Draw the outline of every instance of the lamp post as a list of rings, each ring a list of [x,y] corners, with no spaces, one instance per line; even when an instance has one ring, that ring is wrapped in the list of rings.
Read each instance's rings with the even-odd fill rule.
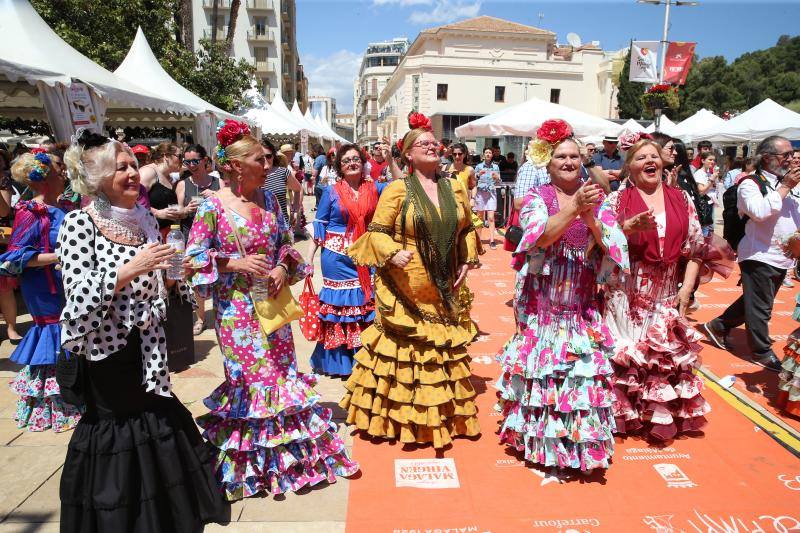
[[[540,85],[540,84],[533,82],[529,82],[525,81],[527,82],[513,82],[511,83],[515,85],[519,85],[523,86],[523,100],[525,103],[528,99],[528,87],[531,86],[535,86]]]
[[[659,74],[659,83],[663,83],[665,66],[666,52],[666,48],[668,44],[668,37],[670,10],[672,5],[679,6],[696,6],[700,3],[696,1],[672,0],[637,0],[637,3],[659,5],[665,5],[665,14],[660,54],[661,56],[661,64]]]

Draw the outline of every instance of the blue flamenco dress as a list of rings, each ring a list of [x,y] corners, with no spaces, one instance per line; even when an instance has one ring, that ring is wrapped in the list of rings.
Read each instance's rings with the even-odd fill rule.
[[[27,264],[39,254],[53,252],[65,214],[62,209],[45,205],[35,201],[17,203],[12,233],[7,251],[0,256],[0,276],[19,276],[21,292],[34,323],[10,357],[11,361],[24,366],[10,383],[10,387],[18,397],[15,419],[19,428],[26,428],[31,431],[44,431],[51,428],[56,432],[72,429],[80,420],[80,412],[75,406],[65,403],[61,397],[55,374],[56,359],[61,347],[59,319],[64,304],[63,287],[60,272],[52,265],[41,267],[31,267]]]
[[[355,354],[361,347],[361,332],[372,324],[375,318],[374,295],[365,301],[365,294],[359,281],[356,265],[345,253],[354,240],[347,234],[348,216],[342,205],[335,187],[329,185],[322,193],[313,226],[315,242],[322,248],[321,263],[323,286],[319,293],[320,311],[320,330],[317,344],[311,358],[311,364],[314,372],[337,376],[349,376],[352,372]],[[387,184],[379,182],[376,186],[379,195]]]

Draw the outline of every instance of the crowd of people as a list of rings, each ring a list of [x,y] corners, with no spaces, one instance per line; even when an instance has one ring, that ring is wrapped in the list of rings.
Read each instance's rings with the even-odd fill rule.
[[[503,368],[497,382],[501,441],[541,467],[590,472],[611,467],[616,437],[635,434],[660,442],[703,431],[710,408],[698,375],[702,334],[688,323],[698,285],[715,275],[729,276],[736,251],[742,276],[742,295],[722,315],[701,327],[713,344],[730,350],[729,332],[744,323],[753,362],[780,373],[780,403],[789,413],[800,414],[800,334],[791,336],[782,362],[773,351],[768,328],[775,296],[800,255],[800,156],[783,137],[768,137],[750,158],[727,162],[721,170],[711,144],[699,143],[696,158],[681,141],[663,134],[605,137],[601,151],[580,142],[563,120],[542,123],[521,161],[488,147],[476,163],[464,144],[436,140],[428,117],[413,112],[407,134],[395,144],[313,146],[308,153],[255,138],[245,123],[228,120],[218,126],[216,147],[162,143],[152,149],[83,131],[66,144],[0,154],[0,214],[14,224],[7,249],[0,257],[0,308],[16,348],[10,359],[22,367],[9,385],[18,397],[15,421],[31,431],[72,431],[60,485],[62,531],[197,531],[209,522],[225,522],[228,502],[264,493],[279,494],[353,475],[358,471],[315,387],[317,372],[344,379],[346,421],[366,436],[441,449],[480,433],[467,347],[478,336],[467,279],[488,246],[496,248],[496,188],[503,172],[516,174],[513,209],[504,234],[516,278],[513,308],[516,330],[497,356]],[[209,411],[194,420],[172,391],[164,321],[170,292],[193,304],[193,334],[203,332],[206,302],[210,301],[226,379],[203,400]],[[280,303],[289,286],[310,278],[320,248],[319,328],[313,353],[298,355],[288,321],[275,325],[264,310]],[[16,333],[14,295],[18,288],[35,324],[21,337]],[[183,259],[164,240],[177,227],[187,240]],[[303,195],[316,195],[311,235],[307,235]],[[714,233],[715,208],[725,221],[725,240]],[[306,258],[293,246],[297,239],[313,238]],[[297,357],[309,357],[314,374],[300,373]],[[730,208],[738,219],[738,238],[728,226]],[[164,274],[180,260],[183,278]]]

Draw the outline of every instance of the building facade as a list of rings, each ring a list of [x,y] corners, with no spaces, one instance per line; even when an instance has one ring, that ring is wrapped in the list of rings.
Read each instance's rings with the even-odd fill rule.
[[[296,23],[295,0],[241,0],[237,14],[231,13],[232,0],[192,0],[192,19],[193,39],[196,49],[201,39],[225,40],[232,20],[235,20],[231,53],[233,57],[244,59],[255,67],[255,75],[264,96],[271,102],[279,94],[290,108],[295,99],[304,110],[307,106],[308,85],[297,50],[295,27]]]
[[[379,138],[379,118],[378,98],[409,47],[409,41],[405,38],[397,38],[390,41],[378,42],[369,44],[363,57],[358,76],[354,84],[354,104],[355,138],[356,142],[361,145],[373,142]]]
[[[422,31],[410,47],[378,97],[380,123],[375,134],[395,139],[408,132],[407,116],[413,109],[431,117],[434,132],[438,138],[455,139],[455,127],[534,97],[568,106],[603,118],[613,116],[616,109],[615,94],[612,82],[612,62],[596,43],[576,48],[558,45],[554,32],[486,16],[482,16]],[[475,148],[480,149],[486,144],[519,149],[522,140],[489,139],[480,141]]]
[[[354,124],[355,126],[354,114],[349,113],[347,114],[337,114],[335,117],[335,121],[333,124],[335,133],[352,142],[354,139]]]
[[[324,118],[330,125],[334,125],[336,114],[337,116],[336,99],[332,97],[322,96],[309,96],[308,99],[309,105],[312,115],[318,115]]]

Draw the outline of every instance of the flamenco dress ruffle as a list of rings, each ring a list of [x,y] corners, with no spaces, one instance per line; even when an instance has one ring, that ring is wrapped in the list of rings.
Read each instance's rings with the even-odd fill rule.
[[[778,394],[776,401],[778,407],[790,414],[800,417],[800,328],[798,328],[788,338],[786,347],[784,349],[784,358],[782,362],[782,368],[779,374]],[[796,298],[798,305],[795,309],[793,316],[794,320],[800,321],[800,294]]]
[[[320,331],[319,338],[311,357],[311,364],[314,372],[335,376],[350,376],[354,363],[354,355],[361,347],[361,334],[375,319],[374,302],[364,302],[364,293],[361,288],[335,289],[325,286],[331,282],[323,279],[323,287],[319,294],[320,306],[319,314],[320,322]],[[351,261],[345,255],[342,260]]]
[[[141,341],[135,328],[126,348],[100,361],[87,361],[84,371],[89,388],[86,394],[87,410],[71,438],[61,478],[61,531],[86,533],[120,531],[140,533],[202,532],[204,524],[227,520],[229,511],[213,477],[213,450],[201,437],[188,410],[174,397],[165,397],[146,392],[141,383]]]
[[[215,390],[203,401],[210,411],[196,420],[204,431],[204,436],[217,450],[217,476],[228,499],[234,500],[252,496],[262,491],[274,495],[297,490],[323,482],[334,483],[336,476],[351,476],[359,470],[358,464],[348,457],[342,440],[338,437],[336,425],[332,420],[332,410],[319,405],[320,397],[313,389],[317,378],[312,375],[299,375],[293,379],[280,379],[274,387],[261,383],[245,384],[230,362],[227,369],[229,379]]]

